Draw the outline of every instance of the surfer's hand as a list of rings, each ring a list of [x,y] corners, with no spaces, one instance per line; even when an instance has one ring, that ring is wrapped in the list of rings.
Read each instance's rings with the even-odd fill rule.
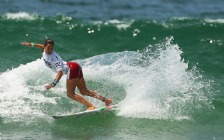
[[[34,43],[26,42],[21,42],[20,44],[23,46],[27,46],[34,47],[36,45]]]
[[[51,84],[49,84],[44,87],[48,90],[52,88],[54,86]]]
[[[32,43],[26,42],[21,42],[20,44],[23,46],[33,46]]]

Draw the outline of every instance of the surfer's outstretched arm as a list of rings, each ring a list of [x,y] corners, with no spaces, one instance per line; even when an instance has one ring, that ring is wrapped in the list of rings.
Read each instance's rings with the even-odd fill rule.
[[[36,47],[39,48],[44,49],[44,44],[37,44],[29,42],[21,42],[20,44],[24,46]]]

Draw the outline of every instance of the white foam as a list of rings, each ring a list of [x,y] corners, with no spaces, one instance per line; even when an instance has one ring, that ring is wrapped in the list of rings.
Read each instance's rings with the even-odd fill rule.
[[[114,96],[121,96],[121,94],[126,94],[124,99],[119,103],[120,111],[117,115],[128,117],[139,118],[162,119],[174,119],[176,120],[190,118],[191,114],[202,109],[210,108],[210,103],[208,99],[206,91],[209,91],[210,86],[209,82],[203,80],[200,74],[197,74],[197,69],[188,70],[188,64],[181,57],[182,52],[177,44],[172,44],[172,37],[165,40],[165,41],[155,46],[150,46],[140,52],[131,52],[129,51],[117,53],[111,53],[92,57],[79,62],[82,63],[85,75],[90,79],[99,80],[105,79],[105,81],[112,81],[124,87],[126,93],[119,93]]]
[[[36,15],[24,12],[20,12],[16,13],[6,13],[3,17],[7,18],[5,19],[16,20],[34,20],[38,17]]]
[[[106,25],[107,25],[111,24],[116,26],[118,30],[119,28],[119,30],[123,29],[125,30],[125,29],[129,28],[134,21],[133,20],[131,21],[121,21],[117,20],[113,19],[115,20],[110,20],[104,23]]]
[[[52,104],[56,104],[55,99],[44,96],[39,92],[38,91],[44,90],[43,88],[45,83],[46,78],[41,75],[45,75],[49,74],[50,76],[50,70],[46,69],[42,61],[42,60],[39,59],[35,61],[27,64],[19,66],[19,67],[5,72],[0,75],[0,110],[1,110],[0,114],[4,119],[4,121],[19,121],[24,120],[28,121],[32,119],[32,118],[41,117],[46,117],[46,114],[44,114],[42,109],[41,108],[44,103]]]
[[[207,21],[205,22],[212,23],[224,23],[224,19],[215,19],[207,18],[203,20]]]

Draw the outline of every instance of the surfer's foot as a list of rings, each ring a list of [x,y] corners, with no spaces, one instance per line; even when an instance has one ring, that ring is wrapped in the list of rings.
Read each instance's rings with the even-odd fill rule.
[[[105,100],[105,104],[106,106],[110,106],[111,102],[112,104],[112,99],[108,98],[106,99]]]
[[[96,108],[93,106],[89,107],[85,110],[87,111],[88,110],[94,110]]]

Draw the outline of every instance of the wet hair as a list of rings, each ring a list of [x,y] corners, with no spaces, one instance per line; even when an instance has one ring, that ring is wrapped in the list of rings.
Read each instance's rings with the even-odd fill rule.
[[[54,45],[54,41],[50,39],[46,39],[44,43],[44,47],[45,46],[49,44]]]
[[[44,42],[44,46],[48,46],[46,45],[50,44],[54,46],[54,41],[50,39],[46,39]],[[44,49],[42,49],[42,52],[44,52]]]

